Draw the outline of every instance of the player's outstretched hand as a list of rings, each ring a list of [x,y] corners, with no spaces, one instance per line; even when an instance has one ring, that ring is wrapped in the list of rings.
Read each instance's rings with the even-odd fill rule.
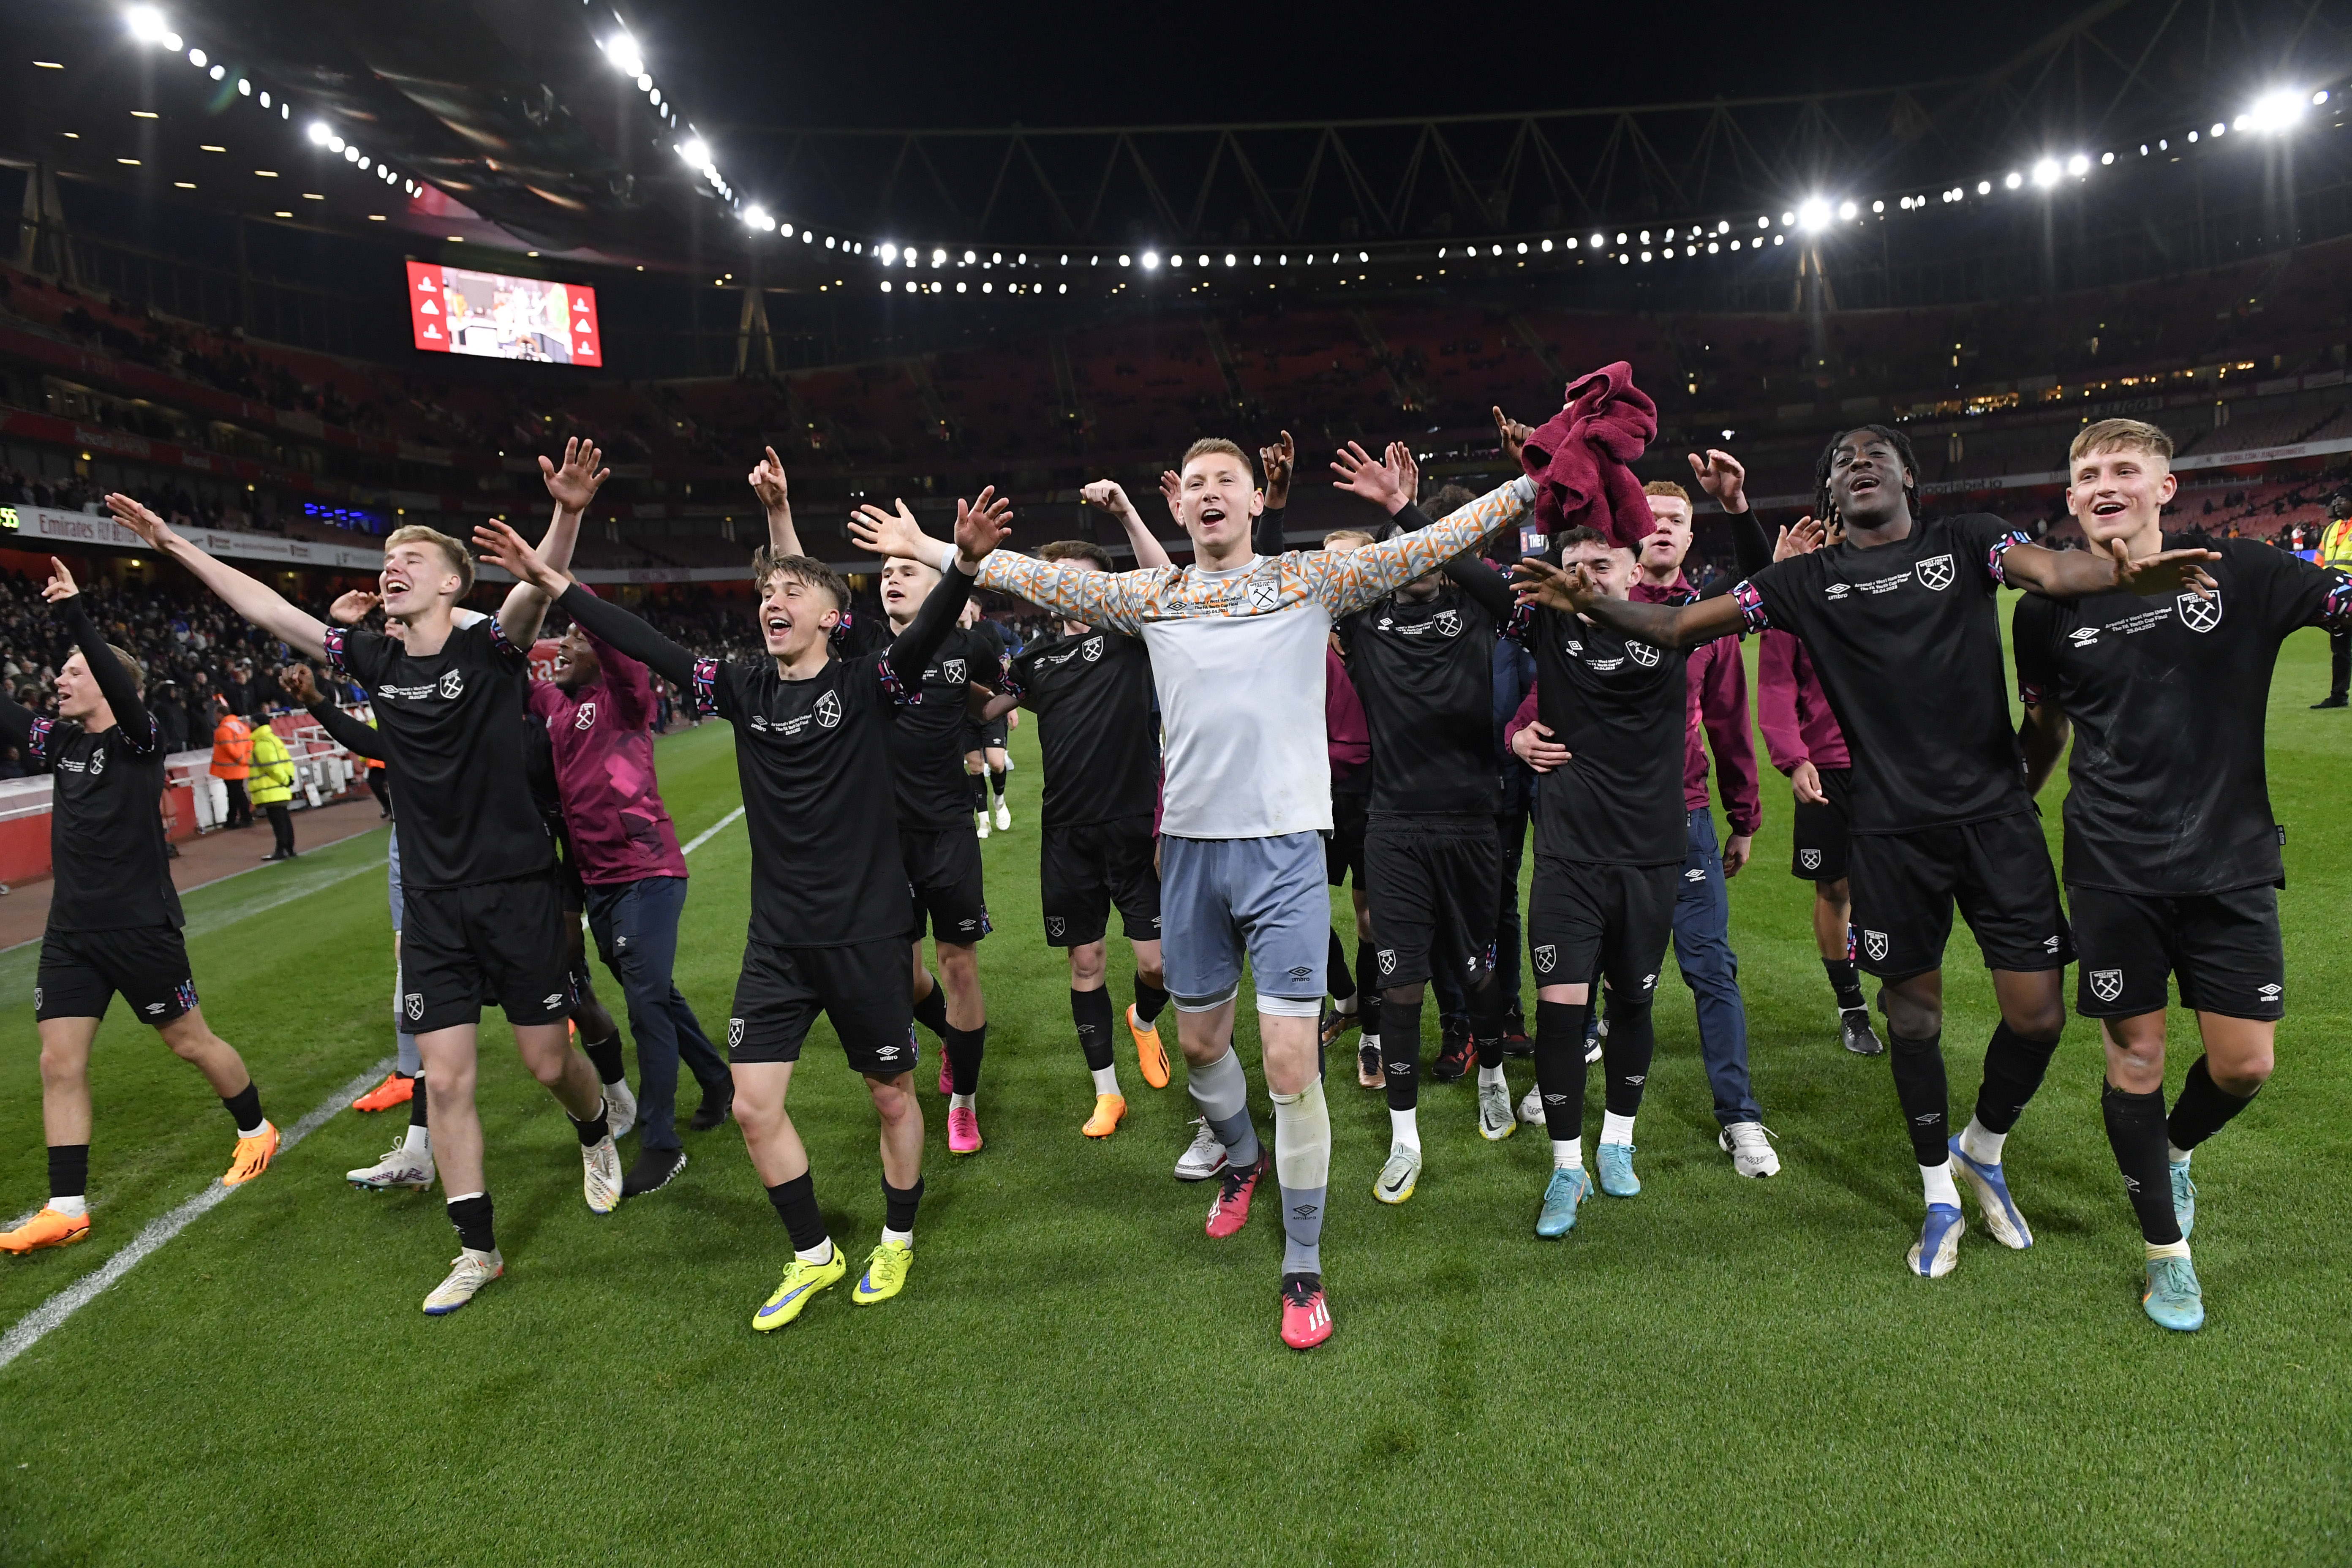
[[[1790,774],[1793,794],[1800,803],[1819,805],[1829,804],[1822,785],[1819,770],[1809,759],[1799,763]]]
[[[1286,506],[1287,490],[1295,470],[1297,448],[1290,432],[1283,430],[1276,443],[1261,447],[1259,454],[1264,473],[1264,491],[1269,510]]]
[[[895,512],[886,511],[873,503],[863,503],[849,519],[848,527],[853,540],[860,547],[877,554],[919,561],[936,566],[940,542],[922,532],[905,500],[895,500]]]
[[[1726,513],[1738,513],[1747,510],[1744,493],[1745,468],[1727,452],[1709,447],[1704,454],[1687,454],[1696,479],[1707,494],[1717,501]]]
[[[548,491],[562,508],[575,514],[583,512],[602,485],[610,476],[610,469],[599,468],[602,452],[589,440],[574,437],[567,440],[563,461],[560,467],[542,454],[538,459]]]
[[[357,626],[382,603],[382,595],[375,591],[353,588],[338,596],[328,608],[329,618],[342,626]]]
[[[79,592],[76,582],[61,559],[51,557],[53,572],[42,590],[46,601],[53,606],[76,597]]]
[[[766,510],[772,514],[789,510],[788,483],[783,467],[772,447],[765,447],[763,459],[749,472],[747,481]]]
[[[961,563],[975,567],[1009,535],[1012,509],[1009,499],[996,497],[992,486],[984,489],[971,503],[958,500],[955,541]]]
[[[1533,603],[1562,613],[1580,614],[1601,595],[1585,565],[1580,562],[1572,572],[1530,556],[1513,564],[1514,591],[1520,604]]]
[[[1420,478],[1417,463],[1407,445],[1402,442],[1391,442],[1387,448],[1384,458],[1385,465],[1397,474],[1401,489],[1409,500],[1417,500],[1420,492]]]
[[[1498,439],[1505,456],[1517,470],[1524,468],[1523,453],[1526,444],[1534,433],[1531,427],[1506,415],[1497,405],[1490,409],[1498,435]]]
[[[1387,463],[1373,458],[1357,443],[1351,440],[1330,465],[1336,487],[1382,507],[1391,516],[1401,510],[1412,497],[1403,488],[1400,473]]]
[[[567,574],[555,571],[507,523],[494,519],[475,528],[473,541],[476,551],[486,561],[500,566],[518,580],[536,587],[551,599],[558,597],[572,584]]]
[[[137,534],[152,548],[163,549],[177,536],[158,514],[130,496],[119,493],[110,493],[104,498],[109,510],[116,521]]]
[[[319,703],[321,699],[311,668],[308,663],[298,661],[284,666],[278,674],[280,686],[297,703],[306,708]]]
[[[2110,552],[2116,566],[2117,589],[2144,597],[2188,587],[2203,598],[2211,598],[2216,584],[2200,563],[2221,559],[2218,552],[2203,549],[2178,549],[2138,559],[2130,559],[2123,540],[2110,541]]]
[[[1511,750],[1534,771],[1539,773],[1549,773],[1567,764],[1572,754],[1566,746],[1552,738],[1554,732],[1537,721],[1515,732],[1511,741]]]
[[[1795,525],[1779,530],[1773,559],[1776,563],[1799,555],[1809,554],[1821,548],[1827,537],[1827,531],[1822,523],[1808,516],[1801,518]]]

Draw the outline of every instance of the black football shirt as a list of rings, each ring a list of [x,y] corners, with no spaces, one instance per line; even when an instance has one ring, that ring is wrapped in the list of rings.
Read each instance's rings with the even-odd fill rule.
[[[1415,603],[1394,595],[1339,620],[1337,628],[1369,728],[1372,752],[1370,808],[1375,814],[1491,816],[1500,808],[1500,773],[1494,756],[1493,682],[1495,621],[1485,606],[1449,581],[1433,599]]]
[[[998,660],[986,643],[967,628],[952,627],[923,668],[919,701],[896,708],[891,722],[890,747],[896,769],[896,795],[899,825],[912,828],[971,827],[971,796],[963,761],[969,716],[967,684],[974,680],[993,688],[1001,679]]]
[[[2012,627],[2019,690],[2028,705],[2053,700],[2074,723],[2069,789],[2064,806],[2064,879],[2070,886],[2179,897],[2284,882],[2278,833],[2267,794],[2264,747],[2266,706],[2279,644],[2303,626],[2343,625],[2352,614],[2352,591],[2344,575],[2252,540],[2167,537],[2164,549],[2205,546],[2223,558],[2206,565],[2218,588],[2210,600],[2187,590],[2147,597],[2116,592],[2068,602],[2030,595],[2016,609]]]
[[[439,652],[421,658],[378,632],[329,627],[325,647],[331,668],[360,682],[400,764],[403,881],[405,888],[426,889],[468,886],[544,873],[553,865],[552,842],[531,795],[525,750],[528,652],[510,642],[493,617],[453,629]]]
[[[1681,864],[1688,852],[1683,777],[1687,706],[1686,651],[1626,639],[1589,621],[1538,606],[1517,633],[1538,660],[1538,717],[1571,754],[1569,763],[1541,777],[1538,792],[1537,846],[1538,853],[1567,860],[1643,866]],[[1481,728],[1491,723],[1487,710],[1480,709]]]
[[[698,664],[695,682],[714,712],[731,722],[752,858],[750,936],[778,947],[831,947],[905,935],[908,919],[907,882],[897,839],[887,655],[868,654],[847,659],[835,656],[815,677],[795,682],[779,677],[772,658]]]
[[[1885,834],[1984,820],[2032,809],[2009,710],[1996,596],[2003,552],[2023,538],[1995,516],[1970,515],[1917,521],[1905,541],[1864,550],[1845,542],[1768,566],[1734,588],[1751,632],[1775,626],[1802,638],[1852,753],[1852,833]]]
[[[1064,827],[1150,815],[1156,806],[1159,775],[1159,739],[1150,660],[1142,639],[1097,628],[1080,635],[1042,639],[1013,659],[1011,677],[1035,715],[1044,767],[1042,821],[1046,827]]]
[[[172,879],[159,804],[165,784],[165,754],[149,717],[141,715],[148,731],[143,746],[120,722],[95,735],[73,721],[34,721],[28,752],[53,770],[52,824],[53,894],[47,928],[58,932],[183,926],[183,913]]]

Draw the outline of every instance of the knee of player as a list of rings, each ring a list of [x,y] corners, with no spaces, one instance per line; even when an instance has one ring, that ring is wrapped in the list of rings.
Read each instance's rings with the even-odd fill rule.
[[[2067,1016],[2062,994],[2054,994],[2047,999],[2038,999],[2003,1011],[2004,1021],[2016,1035],[2038,1045],[2054,1045],[2063,1035]]]
[[[2225,1065],[2218,1062],[2209,1054],[2208,1069],[2217,1088],[2234,1098],[2244,1099],[2252,1096],[2265,1084],[2274,1070],[2274,1050],[2266,1041]]]
[[[44,1083],[51,1086],[75,1081],[86,1075],[87,1052],[61,1045],[43,1044],[39,1055],[40,1071]]]
[[[1096,942],[1071,948],[1068,954],[1071,982],[1074,989],[1087,990],[1099,988],[1104,983],[1107,968],[1107,957],[1103,942]]]
[[[1424,999],[1424,983],[1416,982],[1412,984],[1385,988],[1381,994],[1382,1003],[1402,1006],[1420,1005]]]
[[[1136,979],[1140,983],[1157,989],[1165,989],[1165,971],[1159,963],[1148,963],[1139,960],[1135,972]]]
[[[889,1079],[868,1077],[866,1081],[878,1114],[886,1125],[896,1127],[911,1120],[919,1123],[921,1114],[919,1102],[913,1089],[911,1076],[902,1074]]]

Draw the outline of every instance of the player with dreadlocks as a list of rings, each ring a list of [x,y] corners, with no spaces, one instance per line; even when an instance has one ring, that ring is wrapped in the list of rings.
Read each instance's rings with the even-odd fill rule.
[[[2007,709],[1996,589],[2006,585],[2063,599],[2121,590],[2144,595],[2200,585],[2204,551],[2167,551],[2133,560],[2042,549],[1994,517],[1918,518],[1916,458],[1902,433],[1873,424],[1837,434],[1817,462],[1816,516],[1843,529],[1839,542],[1821,546],[1822,522],[1802,524],[1787,557],[1751,574],[1725,596],[1681,605],[1645,605],[1602,595],[1587,571],[1522,562],[1522,596],[1588,616],[1618,635],[1677,648],[1739,630],[1789,629],[1803,639],[1853,752],[1852,895],[1861,967],[1881,980],[1894,1079],[1925,1189],[1927,1215],[1908,1262],[1926,1279],[1951,1272],[1964,1226],[1953,1167],[1973,1186],[1987,1228],[2003,1245],[2023,1249],[2032,1238],[2004,1179],[2003,1142],[2042,1079],[2064,1023],[2063,976],[2073,945]],[[1974,1117],[1960,1136],[1948,1136],[1947,1080],[1942,1049],[1942,958],[1955,903],[1968,921],[1992,975],[2002,1019],[1988,1045]]]

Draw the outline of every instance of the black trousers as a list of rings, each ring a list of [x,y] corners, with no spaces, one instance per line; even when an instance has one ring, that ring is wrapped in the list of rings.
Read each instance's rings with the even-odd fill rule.
[[[2352,631],[2339,630],[2330,633],[2331,655],[2331,674],[2330,697],[2341,699],[2347,695],[2347,680],[2352,679]]]
[[[226,795],[227,816],[225,826],[234,828],[251,826],[253,820],[252,809],[249,803],[245,780],[232,778],[223,780]]]
[[[270,824],[277,852],[291,855],[295,850],[294,833],[291,826],[289,806],[283,803],[272,803],[262,807]]]

